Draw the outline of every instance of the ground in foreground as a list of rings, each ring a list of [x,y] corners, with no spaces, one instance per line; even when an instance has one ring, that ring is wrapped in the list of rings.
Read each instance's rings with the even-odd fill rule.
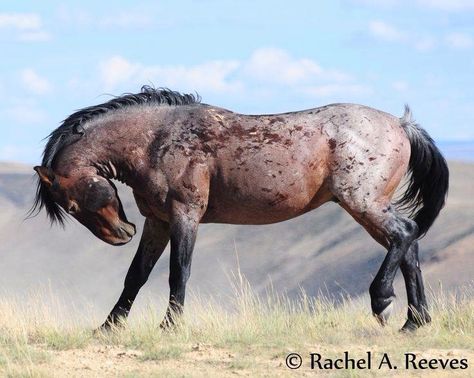
[[[389,326],[381,328],[371,316],[369,306],[364,301],[347,299],[336,305],[327,299],[311,299],[303,295],[296,302],[271,294],[264,298],[258,298],[242,281],[236,293],[232,311],[224,310],[217,304],[197,298],[190,300],[184,324],[171,332],[160,332],[159,327],[160,316],[152,309],[144,310],[134,316],[125,328],[104,334],[92,334],[91,328],[100,322],[92,316],[83,322],[68,318],[66,309],[60,305],[45,305],[41,297],[37,296],[26,302],[6,300],[0,303],[0,374],[8,376],[84,377],[93,376],[147,377],[160,376],[174,377],[189,376],[311,376],[317,373],[332,376],[452,376],[469,376],[474,374],[474,299],[471,288],[467,288],[462,296],[431,295],[433,323],[412,334],[401,334],[397,329],[403,324],[405,312],[401,303]],[[310,370],[310,353],[319,353],[325,358],[343,358],[346,350],[354,360],[367,359],[367,352],[371,353],[371,369],[367,370],[367,362],[356,369]],[[413,353],[416,363],[422,363],[422,359],[434,359],[438,369],[414,369],[413,363],[406,370],[405,353]],[[469,366],[467,369],[441,369],[442,362],[464,359]],[[286,363],[294,367],[299,363],[297,356],[286,358],[291,353],[299,353],[303,364],[297,369],[290,369]]]

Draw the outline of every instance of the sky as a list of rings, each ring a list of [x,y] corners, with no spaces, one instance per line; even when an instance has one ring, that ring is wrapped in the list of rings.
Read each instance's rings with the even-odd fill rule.
[[[337,1],[263,0],[97,1],[66,2],[46,1],[1,2],[0,11],[0,161],[16,161],[34,165],[40,162],[46,136],[75,110],[110,100],[110,96],[139,91],[143,83],[189,93],[199,93],[203,102],[243,113],[273,113],[306,109],[336,102],[361,103],[401,116],[405,102],[410,105],[417,121],[440,143],[474,141],[474,0],[341,0]]]

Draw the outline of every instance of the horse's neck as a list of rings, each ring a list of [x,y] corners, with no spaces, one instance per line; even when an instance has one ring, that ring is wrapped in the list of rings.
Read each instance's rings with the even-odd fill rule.
[[[89,135],[85,135],[82,140],[75,144],[71,153],[76,161],[81,162],[82,165],[95,168],[100,175],[110,179],[116,179],[125,183],[131,186],[138,173],[138,167],[142,167],[147,160],[146,152],[147,150],[146,144],[148,143],[145,136],[149,132],[151,128],[146,126],[145,120],[141,120],[137,125],[137,118],[127,117],[122,116],[116,117],[110,117],[105,120],[103,124],[97,124]],[[133,128],[129,125],[133,122]]]

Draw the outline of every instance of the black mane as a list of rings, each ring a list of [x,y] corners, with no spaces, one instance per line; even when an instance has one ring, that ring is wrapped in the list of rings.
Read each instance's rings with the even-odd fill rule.
[[[52,168],[55,158],[62,149],[72,144],[78,140],[86,133],[87,123],[96,117],[111,111],[120,109],[131,106],[144,104],[165,105],[173,106],[199,104],[200,100],[199,95],[188,94],[184,94],[165,88],[155,88],[148,86],[143,86],[140,92],[135,94],[126,94],[116,97],[105,103],[80,109],[65,119],[60,126],[56,129],[47,137],[48,141],[43,153],[42,166]],[[52,223],[57,222],[64,225],[64,218],[65,214],[63,210],[59,205],[55,203],[48,189],[38,179],[37,189],[34,203],[29,215],[37,214],[44,206]]]
[[[167,89],[161,88],[156,89],[149,86],[143,86],[140,92],[135,94],[125,94],[115,98],[105,103],[84,108],[79,110],[72,114],[63,121],[61,125],[48,136],[48,141],[43,154],[42,166],[52,167],[54,159],[58,152],[64,147],[73,143],[79,139],[85,132],[84,124],[96,117],[110,111],[119,109],[130,106],[144,104],[168,105],[172,106],[196,104],[200,102],[200,98],[191,94],[181,94],[178,92]]]

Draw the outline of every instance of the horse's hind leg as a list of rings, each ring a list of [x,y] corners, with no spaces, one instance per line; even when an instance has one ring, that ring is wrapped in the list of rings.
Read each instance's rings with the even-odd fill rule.
[[[395,296],[393,289],[393,283],[396,273],[410,246],[417,236],[418,228],[415,222],[407,218],[401,216],[394,211],[387,211],[388,216],[383,220],[382,224],[378,225],[379,231],[383,231],[386,241],[382,243],[387,245],[388,252],[370,287],[371,304],[373,313],[383,326],[390,315],[392,307],[392,302]]]
[[[415,330],[422,325],[430,322],[431,320],[427,309],[427,305],[418,255],[418,242],[414,240],[401,263],[400,267],[405,281],[408,303],[408,318],[405,324],[402,328],[402,331],[411,331]]]
[[[391,312],[393,300],[395,296],[393,288],[393,283],[396,273],[406,254],[411,244],[416,238],[418,229],[415,222],[398,214],[390,205],[388,202],[374,201],[369,209],[367,206],[360,207],[353,203],[350,206],[347,202],[341,204],[369,233],[374,239],[382,245],[387,248],[388,252],[383,262],[370,287],[369,294],[370,292],[372,310],[374,315],[383,326],[385,324]]]

